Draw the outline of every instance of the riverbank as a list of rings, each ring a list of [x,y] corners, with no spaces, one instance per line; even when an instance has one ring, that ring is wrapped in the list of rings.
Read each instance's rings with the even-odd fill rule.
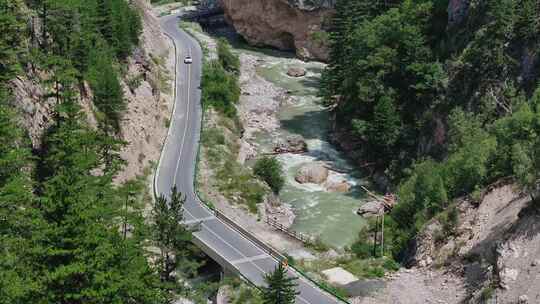
[[[242,89],[238,107],[238,120],[207,108],[204,116],[201,150],[197,182],[201,197],[257,237],[291,257],[291,263],[319,282],[340,287],[340,282],[354,283],[360,278],[384,277],[385,270],[393,267],[387,259],[361,260],[344,249],[334,250],[327,246],[321,236],[326,236],[331,241],[337,241],[337,248],[342,248],[357,237],[356,229],[361,229],[362,220],[354,213],[363,200],[357,188],[364,181],[354,174],[354,169],[340,152],[331,145],[328,136],[329,124],[328,111],[318,103],[316,95],[320,73],[325,66],[318,63],[307,63],[271,52],[238,48],[233,51],[238,54],[240,59],[239,83]],[[277,204],[285,222],[290,218],[292,209],[296,217],[292,229],[304,228],[311,235],[319,236],[320,242],[309,248],[266,225],[264,221],[267,209],[277,198],[268,195],[271,191],[253,175],[251,167],[255,159],[274,150],[278,142],[291,136],[301,136],[307,148],[303,153],[282,153],[276,157],[284,166],[287,179],[286,185],[279,198],[290,205]],[[312,180],[310,175],[300,178],[299,174],[305,166],[320,163],[323,171],[328,170],[320,180]],[[349,186],[341,191],[329,191],[327,184],[334,179],[345,182]],[[215,58],[215,43],[205,42],[209,58]],[[253,204],[262,189],[265,195],[262,203]],[[286,75],[295,67],[301,76]],[[197,30],[197,26],[181,25],[192,30]],[[343,294],[352,295],[342,289],[336,289]],[[197,36],[202,42],[213,37],[201,39],[199,32]]]
[[[210,108],[205,109],[201,139],[201,147],[197,175],[197,188],[202,199],[213,206],[260,239],[279,250],[297,258],[313,258],[313,254],[304,248],[303,244],[275,230],[262,221],[270,211],[282,224],[291,223],[294,216],[291,210],[285,206],[276,203],[277,198],[272,195],[270,189],[255,177],[251,169],[244,165],[245,160],[253,159],[256,155],[256,147],[252,146],[246,138],[257,128],[256,121],[264,128],[274,128],[278,126],[275,116],[279,104],[276,100],[277,93],[267,88],[270,86],[261,78],[256,76],[254,64],[247,64],[255,59],[250,56],[241,56],[240,84],[245,84],[245,79],[251,78],[250,83],[255,85],[242,86],[242,97],[238,107],[238,118],[228,117]],[[200,27],[195,24],[183,22],[182,27],[187,30],[203,43],[207,60],[217,59],[216,48],[217,44],[214,38],[200,31]],[[245,97],[252,95],[267,99],[267,106],[263,112],[260,102],[257,106],[258,98],[246,100]],[[250,111],[256,108],[260,111]]]

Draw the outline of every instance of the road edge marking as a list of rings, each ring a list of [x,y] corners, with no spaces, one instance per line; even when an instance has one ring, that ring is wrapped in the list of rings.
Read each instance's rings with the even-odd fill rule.
[[[157,200],[159,196],[158,189],[158,183],[159,175],[163,159],[165,153],[164,152],[169,140],[172,128],[174,124],[174,118],[176,114],[177,109],[176,102],[177,104],[178,88],[178,55],[179,57],[178,48],[176,42],[169,34],[162,30],[162,33],[172,42],[175,54],[174,71],[174,88],[173,105],[173,109],[169,117],[170,124],[165,138],[164,139],[157,166],[156,170],[154,174],[153,184],[153,188],[154,200]],[[166,22],[161,23],[160,21],[160,27],[163,29],[162,25]]]
[[[191,87],[192,70],[191,65],[190,63],[188,66],[188,70],[187,77],[188,75],[187,86],[187,100],[186,109],[185,124],[180,150],[179,156],[174,174],[173,180],[173,184],[176,185],[178,171],[180,164],[185,142],[188,126],[190,115],[191,93],[190,95]],[[191,53],[191,48],[189,48],[189,53]]]

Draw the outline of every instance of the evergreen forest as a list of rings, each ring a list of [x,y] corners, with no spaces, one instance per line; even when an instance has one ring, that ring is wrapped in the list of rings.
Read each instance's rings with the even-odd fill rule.
[[[120,80],[123,75],[122,66],[139,43],[142,26],[139,11],[130,1],[118,0],[0,0],[0,120],[0,303],[10,304],[23,303],[169,303],[177,295],[187,292],[184,285],[177,285],[170,274],[180,268],[186,274],[197,265],[196,258],[199,253],[190,245],[191,230],[176,221],[181,215],[182,197],[174,191],[169,204],[163,196],[154,205],[153,222],[143,218],[145,205],[149,201],[145,176],[117,186],[113,180],[124,164],[118,153],[125,143],[118,139],[119,123],[126,105]],[[41,139],[41,148],[34,148],[19,121],[20,115],[14,105],[13,82],[23,75],[46,90],[44,99],[53,100],[53,120]],[[91,88],[97,126],[90,126],[79,101],[88,94],[87,86]]]
[[[356,146],[353,157],[364,160],[369,171],[384,177],[383,190],[396,192],[399,202],[386,219],[385,251],[396,258],[401,256],[409,243],[428,220],[439,216],[447,226],[445,233],[452,234],[457,218],[453,199],[468,195],[474,199],[486,185],[507,177],[514,178],[535,201],[540,167],[540,90],[538,86],[538,47],[540,36],[540,10],[536,0],[493,0],[451,1],[457,8],[453,11],[449,9],[449,0],[406,0],[402,1],[340,0],[336,5],[337,12],[331,23],[330,40],[331,48],[330,63],[324,73],[321,93],[326,104],[334,106],[338,131],[354,139]],[[364,240],[353,246],[360,256],[370,255]]]

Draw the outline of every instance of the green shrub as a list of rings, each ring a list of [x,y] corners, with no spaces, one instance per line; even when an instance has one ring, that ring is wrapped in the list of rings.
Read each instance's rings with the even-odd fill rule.
[[[237,111],[235,105],[238,101],[240,96],[240,90],[237,77],[234,75],[228,74],[219,62],[215,61],[211,61],[203,66],[202,89],[202,102],[204,107],[211,107],[231,118],[236,116]]]
[[[291,266],[295,266],[296,264],[296,260],[294,259],[295,258],[285,253],[285,256],[289,265]]]
[[[275,194],[279,193],[285,184],[285,180],[283,176],[283,170],[281,165],[276,158],[268,157],[264,157],[256,161],[255,165],[253,170],[255,174],[267,183]]]
[[[138,74],[136,75],[127,77],[127,79],[125,80],[128,87],[132,93],[138,88],[139,88],[142,83],[143,79],[143,75],[142,74]]]
[[[205,129],[202,133],[202,143],[206,146],[211,147],[217,145],[224,145],[226,142],[225,135],[224,135],[222,130],[219,129],[214,127],[214,128]]]
[[[343,268],[352,273],[358,277],[363,278],[378,278],[383,277],[387,271],[395,271],[399,268],[399,264],[395,263],[392,259],[388,258],[372,258],[368,259],[356,259],[343,262]]]
[[[318,236],[310,240],[306,245],[307,247],[319,252],[324,252],[329,250],[330,248],[327,244],[323,242],[320,236]]]
[[[240,69],[240,61],[237,55],[232,53],[230,45],[226,39],[220,37],[217,44],[217,52],[219,61],[221,65],[226,71],[234,73],[239,75]]]
[[[313,40],[314,41],[321,44],[327,44],[330,38],[330,36],[328,32],[322,31],[316,31],[318,32],[314,32],[310,35]]]
[[[480,299],[482,303],[486,303],[492,298],[495,291],[493,287],[492,286],[488,286],[483,289],[482,290],[481,294]]]
[[[399,270],[400,266],[394,259],[390,258],[385,258],[383,264],[383,266],[386,270],[395,271]]]
[[[369,244],[363,240],[361,240],[356,242],[351,246],[351,250],[357,257],[362,259],[371,257],[373,253],[373,246]]]

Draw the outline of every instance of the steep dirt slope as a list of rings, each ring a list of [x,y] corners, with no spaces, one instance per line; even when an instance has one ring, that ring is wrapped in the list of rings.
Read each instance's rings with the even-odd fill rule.
[[[530,197],[520,192],[514,184],[503,182],[486,189],[479,200],[464,199],[458,203],[459,216],[459,224],[454,234],[446,239],[441,239],[442,226],[435,220],[417,238],[416,253],[411,262],[414,266],[425,269],[444,268],[449,272],[459,275],[464,281],[467,293],[473,303],[496,296],[499,303],[516,303],[520,300],[528,299],[529,303],[540,303],[540,231],[540,208],[529,201]]]
[[[457,202],[459,213],[459,222],[454,233],[448,237],[444,237],[443,225],[436,219],[429,223],[417,237],[417,242],[411,249],[409,264],[410,269],[402,269],[384,279],[385,287],[371,294],[356,299],[355,304],[381,304],[385,303],[402,304],[443,303],[447,304],[472,303],[540,303],[540,225],[540,208],[531,205],[529,196],[523,195],[510,181],[503,181],[488,188],[475,200],[466,197]]]
[[[174,53],[170,40],[162,33],[159,22],[146,0],[136,0],[135,4],[139,7],[143,20],[142,44],[129,60],[129,72],[124,82],[124,91],[127,101],[127,108],[121,126],[121,136],[129,144],[122,150],[121,157],[128,161],[125,169],[118,176],[119,181],[129,179],[142,172],[150,163],[158,160],[163,142],[168,126],[169,114],[172,108],[172,81],[174,73]],[[126,79],[138,77],[142,80],[138,87],[132,91],[126,83]]]

